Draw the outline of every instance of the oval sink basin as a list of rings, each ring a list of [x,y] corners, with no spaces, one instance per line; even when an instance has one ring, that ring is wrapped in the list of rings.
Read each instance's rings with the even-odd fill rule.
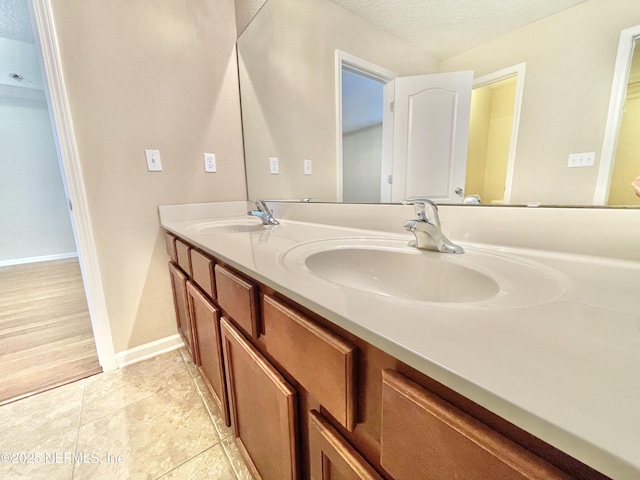
[[[236,219],[234,220],[226,220],[206,222],[194,225],[190,228],[196,233],[221,233],[239,233],[256,232],[264,230],[268,228],[268,226],[264,225],[259,221],[255,221],[251,219],[244,220]]]
[[[354,248],[346,248],[318,252],[307,257],[305,263],[310,272],[319,277],[337,284],[378,294],[426,302],[444,302],[449,303],[474,302],[485,300],[498,294],[500,290],[498,283],[488,275],[462,265],[450,262],[442,258],[442,254],[424,255],[401,251]],[[410,273],[415,269],[421,272]]]
[[[299,244],[280,255],[278,262],[294,274],[315,278],[342,288],[408,302],[418,302],[443,307],[514,307],[529,306],[553,301],[565,291],[565,279],[557,271],[522,256],[504,253],[490,248],[465,247],[465,254],[447,254],[408,247],[406,239],[380,238],[345,238],[308,242]]]

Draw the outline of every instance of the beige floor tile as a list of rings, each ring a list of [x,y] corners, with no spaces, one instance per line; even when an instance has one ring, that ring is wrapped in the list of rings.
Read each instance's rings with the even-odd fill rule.
[[[101,417],[162,391],[184,385],[190,378],[181,355],[178,351],[174,351],[110,372],[102,374],[86,379],[84,400],[80,420],[81,426]]]
[[[232,434],[231,428],[226,426],[224,417],[217,404],[213,399],[204,381],[199,376],[194,378],[194,380],[200,393],[204,403],[215,426],[219,434],[220,438],[224,438]]]
[[[252,480],[252,477],[248,469],[237,448],[233,437],[229,436],[222,440],[221,443],[228,457],[233,470],[238,480]]]
[[[194,384],[190,381],[190,387],[185,390],[175,389],[168,389],[80,427],[78,437],[78,452],[98,453],[103,462],[99,465],[84,464],[76,466],[73,480],[114,478],[139,479],[153,478],[167,472],[218,442],[218,436]],[[119,455],[123,457],[123,462],[106,462],[107,454],[112,456]]]
[[[20,452],[28,451],[31,447],[43,443],[46,439],[57,436],[68,431],[77,429],[83,393],[84,381],[79,381],[50,390],[0,407],[0,452]]]
[[[182,356],[191,376],[195,378],[199,376],[199,372],[197,366],[193,362],[189,353],[186,347],[182,347],[178,350]]]
[[[166,475],[161,477],[162,480],[231,480],[235,479],[233,471],[222,446],[218,444],[180,466]]]
[[[74,455],[77,435],[77,429],[74,428],[58,435],[53,435],[42,441],[32,443],[21,452],[25,455],[14,455],[8,464],[5,457],[0,464],[0,479],[5,480],[40,480],[71,480],[74,466]]]

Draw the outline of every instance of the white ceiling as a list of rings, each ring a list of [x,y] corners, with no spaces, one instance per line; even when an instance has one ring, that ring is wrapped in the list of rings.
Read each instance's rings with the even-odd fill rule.
[[[529,24],[588,0],[331,0],[335,3],[376,25],[393,35],[417,46],[427,53],[440,60],[450,57]]]
[[[27,0],[0,0],[0,37],[28,43],[34,43],[31,27]]]

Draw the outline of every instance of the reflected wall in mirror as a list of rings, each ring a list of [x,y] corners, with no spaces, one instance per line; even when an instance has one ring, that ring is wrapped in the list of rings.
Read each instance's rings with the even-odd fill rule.
[[[442,59],[425,53],[423,49],[399,39],[328,0],[268,0],[237,41],[238,49],[248,192],[249,198],[290,199],[312,198],[318,201],[339,201],[342,197],[343,174],[339,158],[342,153],[339,127],[335,51],[342,50],[402,76],[472,70],[476,79],[515,65],[527,64],[517,129],[510,173],[499,174],[511,179],[499,182],[498,193],[486,194],[487,203],[501,203],[500,190],[511,205],[538,202],[544,205],[594,205],[618,42],[621,31],[640,23],[640,12],[635,1],[621,0],[614,9],[607,0],[589,0],[477,46],[470,50]],[[568,168],[569,154],[595,151],[595,166]],[[468,165],[463,194],[472,194],[480,182]],[[622,175],[632,175],[627,185],[640,173],[640,161],[636,160]],[[270,174],[269,161],[271,157],[279,158],[279,174]],[[640,205],[640,199],[628,196],[615,205]],[[312,160],[312,175],[304,174],[304,160]],[[511,189],[506,198],[503,183]],[[345,201],[351,192],[344,192]]]

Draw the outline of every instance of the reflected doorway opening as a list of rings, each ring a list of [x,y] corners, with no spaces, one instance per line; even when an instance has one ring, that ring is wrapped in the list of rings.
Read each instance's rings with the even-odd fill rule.
[[[523,92],[525,65],[524,63],[475,79],[472,93],[466,175],[465,180],[465,198],[477,194],[482,204],[509,204],[511,197],[518,130]]]
[[[392,122],[393,82],[398,74],[342,51],[336,50],[337,142],[337,201],[353,203],[386,203],[391,201],[392,173],[392,146],[393,126]]]

